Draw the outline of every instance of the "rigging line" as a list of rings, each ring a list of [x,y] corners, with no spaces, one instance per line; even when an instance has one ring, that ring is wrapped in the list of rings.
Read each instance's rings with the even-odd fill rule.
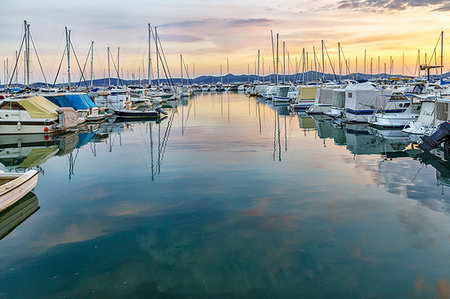
[[[340,49],[343,56],[343,60],[344,59],[348,74],[350,74],[350,71],[347,60],[345,57],[345,56],[342,45],[341,45]]]
[[[8,88],[10,87],[15,74],[17,69],[18,62],[20,59],[21,54],[23,45],[25,40],[25,34],[24,34],[20,48],[18,54],[14,68],[10,80],[8,84]],[[25,82],[24,83],[25,85]]]
[[[168,139],[172,126],[175,113],[175,110],[173,110],[167,126],[166,129],[163,139],[161,155],[161,161],[160,159],[161,163],[164,157],[165,151],[168,141]]]
[[[167,69],[168,77],[165,73],[167,79],[170,80],[170,85],[172,86],[174,85],[172,81],[172,77],[170,73],[170,71],[165,55],[164,48],[163,50],[162,45],[158,34],[157,39],[159,43],[159,49],[161,50],[162,56],[160,54],[160,60],[161,60],[164,72],[166,73],[165,67],[164,64],[165,63],[167,67]],[[163,63],[162,58],[164,58],[164,62]]]
[[[329,62],[333,72],[334,78],[336,80],[337,80],[336,75],[333,64],[329,55],[326,45],[324,43],[324,46]]]
[[[81,76],[84,81],[85,84],[87,88],[88,88],[88,86],[85,77],[84,79],[84,74],[82,70],[78,59],[74,48],[72,42],[70,38],[70,45],[72,49],[74,55],[78,66],[81,73]]]
[[[433,58],[436,54],[436,50],[439,45],[439,43],[441,39],[441,35],[439,35],[439,37],[435,47],[434,46],[434,50],[432,56],[430,58],[428,65],[431,65]]]
[[[65,53],[67,49],[67,44],[64,49],[63,54],[61,58],[60,63],[58,68],[57,73],[55,77],[55,79],[53,85],[54,86],[55,86],[60,70],[63,62],[64,56],[65,58]]]
[[[192,84],[192,80],[190,78],[187,67],[185,63],[184,59],[182,60],[184,67],[185,71],[188,78],[188,83],[189,81],[191,85]]]
[[[91,50],[92,44],[91,44],[89,48],[85,63],[83,67],[83,73],[85,72],[86,66],[89,58],[89,54]],[[81,77],[80,80],[78,84],[78,88],[80,86],[81,82]]]
[[[192,105],[192,101],[189,106],[188,112],[187,113],[186,120],[184,124],[184,128],[186,129],[188,120],[189,120],[189,117]]]
[[[116,73],[118,77],[120,83],[121,78],[120,80],[120,75],[115,63],[113,55],[110,54],[111,59],[115,70],[116,70]]]
[[[38,54],[32,35],[30,30],[29,32],[31,41],[32,41],[33,47],[34,50],[38,61],[39,66],[43,76],[45,82],[47,86],[48,89],[49,87],[43,68]]]

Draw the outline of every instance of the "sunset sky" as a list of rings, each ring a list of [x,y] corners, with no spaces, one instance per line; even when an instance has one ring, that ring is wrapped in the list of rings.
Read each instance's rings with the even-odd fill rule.
[[[414,73],[418,49],[430,57],[442,29],[446,35],[450,20],[450,3],[446,0],[343,0],[339,1],[319,0],[315,1],[289,0],[270,1],[266,0],[230,0],[226,1],[174,0],[157,1],[151,0],[117,1],[103,0],[53,1],[47,0],[33,1],[1,0],[0,43],[1,78],[3,82],[3,62],[8,57],[11,70],[14,51],[18,49],[23,31],[23,20],[27,20],[31,25],[33,37],[46,74],[50,82],[54,79],[64,47],[64,26],[72,29],[72,42],[83,65],[91,42],[95,41],[95,78],[101,78],[107,65],[106,47],[110,46],[115,56],[120,46],[120,64],[125,77],[138,72],[143,63],[147,68],[147,23],[158,26],[161,40],[168,59],[173,76],[180,76],[179,55],[183,54],[192,76],[192,64],[195,63],[195,75],[219,74],[221,63],[226,73],[226,59],[229,58],[230,73],[247,73],[248,63],[253,71],[258,48],[265,58],[265,74],[271,64],[270,30],[280,34],[280,40],[286,43],[293,69],[303,47],[311,54],[314,46],[320,53],[320,41],[324,39],[332,60],[337,64],[337,42],[341,42],[346,58],[350,58],[350,70],[355,72],[355,57],[358,56],[358,71],[362,73],[364,49],[367,49],[367,74],[369,70],[370,58],[373,57],[373,71],[377,72],[377,58],[381,55],[382,66],[393,55],[395,72],[400,73],[402,69],[402,52],[405,51],[406,66]],[[33,81],[42,79],[35,56],[32,56]],[[444,51],[446,72],[450,67],[450,61]],[[444,45],[447,52],[450,44],[444,35]],[[76,65],[72,65],[75,78],[79,78],[79,72],[75,72]],[[65,80],[65,72],[58,81]]]

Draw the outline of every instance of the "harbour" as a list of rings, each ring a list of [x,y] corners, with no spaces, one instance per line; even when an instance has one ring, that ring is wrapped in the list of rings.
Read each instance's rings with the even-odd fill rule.
[[[262,293],[274,297],[327,296],[328,292],[353,297],[395,297],[404,294],[431,296],[437,295],[436,285],[443,284],[448,274],[449,184],[448,161],[434,155],[421,153],[405,138],[383,138],[364,126],[336,127],[332,122],[297,113],[238,93],[208,94],[173,103],[176,108],[166,109],[170,117],[158,123],[152,120],[132,122],[104,123],[85,135],[74,135],[72,141],[8,148],[0,150],[0,162],[10,170],[33,166],[41,168],[39,183],[33,192],[39,204],[40,209],[1,240],[0,289],[4,297],[27,297],[98,296],[127,297],[156,296],[181,297],[194,294],[200,296],[260,297]],[[419,281],[424,285],[419,290],[415,286]]]
[[[377,0],[258,1],[198,2],[192,1],[96,1],[60,2],[24,0],[20,3],[9,1],[0,2],[0,61],[4,62],[0,74],[0,298],[450,298],[450,64],[448,30],[450,6],[446,1]]]

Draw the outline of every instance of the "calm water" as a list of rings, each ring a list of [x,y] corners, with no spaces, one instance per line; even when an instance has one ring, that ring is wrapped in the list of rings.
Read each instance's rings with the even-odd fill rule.
[[[21,142],[22,148],[11,146],[0,150],[0,162],[8,169],[38,167],[42,169],[36,189],[12,213],[20,221],[27,219],[8,234],[11,227],[2,228],[3,238],[0,242],[0,298],[72,297],[126,297],[130,298],[169,297],[205,298],[210,297],[281,298],[315,297],[366,298],[443,297],[450,295],[450,164],[434,156],[419,154],[399,132],[377,132],[360,125],[341,127],[326,121],[288,113],[285,107],[275,107],[240,94],[218,95],[199,95],[192,99],[172,104],[175,108],[165,108],[170,116],[161,122],[112,123],[90,128],[80,135],[67,135],[61,140],[46,140],[45,144]]]

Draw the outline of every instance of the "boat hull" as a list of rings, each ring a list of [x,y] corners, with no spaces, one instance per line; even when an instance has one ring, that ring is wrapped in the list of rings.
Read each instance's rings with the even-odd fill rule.
[[[12,177],[16,177],[16,178],[7,183],[0,186],[0,212],[6,209],[15,203],[22,198],[27,194],[36,186],[38,179],[38,171],[34,170],[30,170],[23,174],[14,173],[6,174],[1,174],[0,179],[6,179]]]
[[[160,116],[160,113],[156,111],[134,111],[120,110],[116,110],[114,111],[117,116],[121,118],[127,118],[131,119],[142,118],[156,118]]]
[[[55,132],[54,128],[54,122],[46,121],[29,121],[25,120],[21,121],[10,121],[0,120],[0,135],[21,134],[45,134],[43,133],[49,134]]]

